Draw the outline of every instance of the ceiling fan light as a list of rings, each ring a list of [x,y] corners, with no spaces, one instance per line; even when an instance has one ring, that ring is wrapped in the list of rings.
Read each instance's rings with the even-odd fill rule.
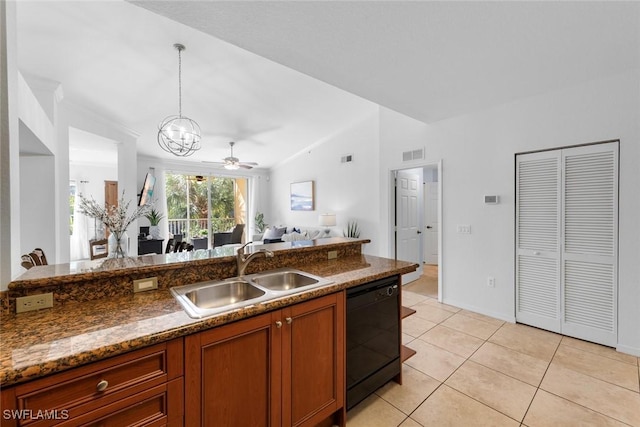
[[[224,165],[224,168],[228,170],[235,170],[239,169],[239,165],[234,163],[228,163]]]

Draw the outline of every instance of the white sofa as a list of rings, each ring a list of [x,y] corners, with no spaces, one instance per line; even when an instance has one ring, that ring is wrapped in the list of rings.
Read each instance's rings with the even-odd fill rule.
[[[277,241],[287,242],[305,240],[313,240],[335,236],[330,229],[329,235],[326,232],[327,228],[315,227],[293,227],[277,226],[275,227],[270,227],[263,233],[259,234],[255,234],[251,237],[253,242],[275,243]],[[284,228],[284,231],[281,235],[280,233]]]

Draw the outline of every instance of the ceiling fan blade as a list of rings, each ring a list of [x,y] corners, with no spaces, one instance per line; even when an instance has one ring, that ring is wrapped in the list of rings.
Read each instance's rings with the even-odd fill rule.
[[[251,169],[254,167],[252,166],[251,166],[245,163],[241,163],[237,165],[241,168],[247,169]]]
[[[241,164],[254,166],[258,166],[258,163],[254,162],[240,162]]]

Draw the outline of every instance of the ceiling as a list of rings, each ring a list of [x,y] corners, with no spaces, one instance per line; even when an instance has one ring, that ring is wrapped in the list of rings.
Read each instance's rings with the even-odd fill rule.
[[[18,2],[18,61],[20,70],[62,83],[66,98],[140,134],[138,152],[146,156],[170,158],[155,143],[158,121],[177,112],[177,53],[172,46],[177,41],[188,46],[183,55],[183,113],[199,122],[203,130],[203,149],[188,161],[218,160],[228,155],[228,140],[239,141],[233,152],[243,161],[255,161],[268,168],[375,112],[377,103],[427,123],[468,113],[575,84],[640,67],[640,2],[526,2],[330,1],[151,1],[61,2]]]
[[[427,123],[467,113],[619,72],[640,66],[640,2],[602,2],[439,1],[149,1],[141,0],[134,3],[382,105]]]
[[[218,161],[230,155],[229,141],[236,141],[233,154],[242,161],[256,161],[263,167],[270,167],[375,112],[377,108],[375,104],[194,29],[123,1],[89,2],[29,1],[17,3],[18,66],[22,73],[62,83],[65,101],[89,110],[105,119],[139,134],[138,153],[145,156],[177,160],[174,156],[161,150],[156,141],[158,123],[167,116],[178,114],[178,54],[172,45],[178,41],[187,47],[182,56],[183,114],[197,121],[203,131],[202,150],[186,160],[214,168],[201,161]],[[74,152],[89,141],[88,136],[73,132],[69,134]]]

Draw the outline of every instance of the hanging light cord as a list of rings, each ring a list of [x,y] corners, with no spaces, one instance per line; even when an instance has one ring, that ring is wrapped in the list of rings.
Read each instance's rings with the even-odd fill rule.
[[[176,116],[168,116],[160,123],[157,137],[158,143],[162,149],[177,156],[183,157],[192,155],[196,151],[200,149],[201,130],[199,125],[193,120],[182,115],[182,66],[181,53],[185,48],[183,44],[177,43],[173,45],[178,52],[178,88],[179,114]]]
[[[181,108],[182,100],[182,96],[181,75],[181,53],[184,48],[184,46],[178,44],[177,43],[176,48],[178,50],[179,62],[178,66],[179,76],[179,117],[182,118],[182,112]]]

